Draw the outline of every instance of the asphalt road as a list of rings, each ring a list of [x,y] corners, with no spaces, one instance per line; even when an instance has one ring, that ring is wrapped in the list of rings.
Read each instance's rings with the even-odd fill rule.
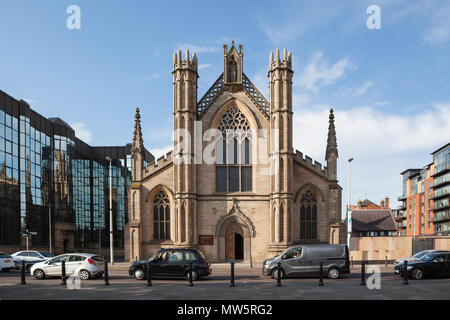
[[[419,281],[409,280],[409,285],[404,285],[401,278],[393,274],[392,267],[381,267],[380,282],[380,289],[370,289],[366,286],[360,286],[360,271],[359,267],[352,268],[352,273],[337,280],[324,279],[324,286],[319,286],[317,278],[282,279],[282,287],[276,287],[276,281],[261,274],[261,269],[256,267],[252,269],[246,266],[235,267],[235,288],[230,288],[229,268],[225,265],[213,266],[213,272],[209,277],[194,282],[194,286],[189,288],[187,280],[152,280],[153,286],[148,287],[146,281],[138,281],[128,276],[127,269],[128,264],[121,264],[110,267],[110,286],[105,285],[104,279],[81,281],[81,289],[70,289],[66,286],[62,286],[60,278],[37,280],[30,275],[26,276],[26,285],[20,285],[20,271],[0,272],[0,300],[47,300],[110,299],[140,300],[145,299],[205,300],[214,299],[234,300],[238,299],[288,300],[313,299],[332,300],[336,299],[353,300],[365,299],[369,300],[378,299],[450,299],[450,278],[423,279]]]

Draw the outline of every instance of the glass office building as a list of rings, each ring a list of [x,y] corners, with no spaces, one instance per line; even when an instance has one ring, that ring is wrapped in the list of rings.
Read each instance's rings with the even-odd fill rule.
[[[131,144],[115,147],[92,147],[77,138],[73,129],[65,122],[58,118],[45,118],[30,108],[24,100],[18,101],[0,90],[0,246],[23,248],[24,242],[23,232],[29,231],[38,233],[31,237],[30,245],[38,247],[48,247],[51,227],[53,251],[58,253],[85,248],[98,248],[100,239],[103,247],[109,247],[109,163],[105,158],[112,157],[112,201],[114,240],[115,247],[122,248],[124,241],[124,228],[127,218],[127,192],[131,179],[131,163],[130,158]],[[153,156],[146,150],[146,162],[153,162]]]
[[[450,143],[449,143],[432,153],[435,167],[434,166],[433,185],[434,216],[433,220],[436,233],[444,235],[450,235]]]

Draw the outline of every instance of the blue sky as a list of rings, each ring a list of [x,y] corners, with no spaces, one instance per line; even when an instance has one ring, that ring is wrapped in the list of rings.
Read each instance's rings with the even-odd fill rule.
[[[0,89],[18,99],[26,99],[35,110],[47,117],[57,116],[72,124],[80,138],[93,145],[122,145],[132,140],[134,108],[141,107],[145,146],[158,155],[171,149],[172,111],[172,54],[178,48],[196,51],[199,61],[199,99],[222,72],[222,45],[233,41],[244,44],[244,72],[267,97],[267,71],[269,52],[276,48],[292,50],[294,69],[294,147],[322,163],[325,154],[328,111],[331,106],[335,109],[338,145],[340,154],[338,176],[343,189],[343,204],[347,198],[347,159],[352,156],[352,202],[366,197],[376,202],[386,195],[394,199],[401,193],[401,171],[407,168],[424,166],[432,161],[430,153],[450,140],[450,3],[446,1],[408,1],[404,0],[374,1],[169,1],[42,1],[0,0]],[[66,27],[67,7],[74,4],[81,8],[81,30],[71,30]],[[368,5],[378,5],[381,9],[381,30],[369,30],[366,25]]]

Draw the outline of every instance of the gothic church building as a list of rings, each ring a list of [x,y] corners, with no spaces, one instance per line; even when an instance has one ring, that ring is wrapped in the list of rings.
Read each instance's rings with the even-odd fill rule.
[[[224,45],[224,71],[201,99],[197,100],[198,62],[195,52],[191,58],[187,50],[183,58],[180,50],[173,56],[173,102],[174,150],[146,166],[144,162],[144,150],[139,111],[137,109],[132,149],[133,172],[129,195],[129,216],[125,231],[125,252],[127,260],[146,259],[161,248],[189,247],[198,249],[206,255],[211,263],[232,260],[260,262],[295,244],[328,243],[345,243],[346,226],[341,221],[341,189],[337,180],[337,162],[338,156],[333,109],[330,110],[325,167],[293,148],[292,75],[292,55],[284,50],[281,58],[279,50],[269,58],[269,102],[243,73],[243,46],[230,46]]]

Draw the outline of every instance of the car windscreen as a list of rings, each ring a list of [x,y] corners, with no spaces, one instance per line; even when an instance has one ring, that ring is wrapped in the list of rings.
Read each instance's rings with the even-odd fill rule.
[[[39,253],[43,256],[47,258],[50,258],[55,256],[47,252],[40,251]]]
[[[198,251],[197,251],[200,255],[202,259],[204,262],[208,262],[207,258],[206,257],[203,253],[204,252]]]
[[[426,254],[430,252],[427,251],[424,251],[417,253],[414,255],[412,256],[415,258],[419,259],[426,255]]]
[[[154,260],[161,254],[162,250],[159,250],[148,259],[150,260]]]

